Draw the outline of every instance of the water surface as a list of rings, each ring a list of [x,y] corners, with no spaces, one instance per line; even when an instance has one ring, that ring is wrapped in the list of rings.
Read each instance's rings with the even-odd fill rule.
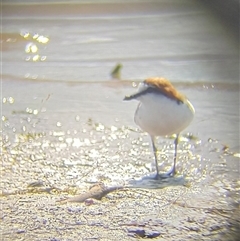
[[[141,80],[150,76],[165,76],[173,81],[194,82],[198,81],[215,82],[238,82],[239,76],[239,44],[230,30],[219,17],[200,2],[185,0],[180,2],[163,0],[161,1],[139,1],[123,2],[119,1],[105,2],[94,1],[88,2],[68,2],[8,1],[4,1],[2,8],[3,16],[2,21],[3,43],[3,75],[26,79],[54,81],[105,81],[109,79],[111,70],[117,63],[123,63],[122,78],[128,80]]]

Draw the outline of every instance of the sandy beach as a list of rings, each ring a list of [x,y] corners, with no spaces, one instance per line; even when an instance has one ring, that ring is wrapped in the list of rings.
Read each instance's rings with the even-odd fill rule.
[[[142,239],[167,240],[207,240],[234,241],[239,238],[239,192],[240,188],[239,173],[240,152],[239,145],[239,62],[235,39],[222,37],[225,29],[199,2],[186,1],[184,7],[173,2],[157,1],[126,4],[122,2],[113,3],[69,4],[64,3],[40,4],[18,4],[14,1],[3,4],[2,65],[1,90],[1,160],[1,221],[0,234],[1,240],[44,240],[48,241],[99,240],[133,240]],[[149,136],[135,125],[133,118],[138,102],[124,102],[123,97],[135,91],[139,82],[148,76],[163,76],[170,79],[176,88],[190,99],[196,110],[194,121],[181,135],[179,146],[176,177],[153,181],[154,161]],[[173,136],[157,138],[160,172],[164,173],[171,167],[173,158]],[[78,196],[101,184],[107,187],[121,187],[107,194],[100,200],[93,198],[82,200]],[[110,72],[117,62],[123,63],[121,80],[111,79]],[[162,32],[167,37],[161,40]],[[212,26],[207,22],[211,19]]]
[[[118,238],[125,240],[135,239],[143,230],[150,235],[157,235],[160,240],[181,240],[186,238],[190,240],[236,240],[239,212],[238,194],[239,186],[239,168],[238,135],[237,131],[238,117],[235,112],[237,105],[238,92],[234,87],[223,91],[221,86],[213,88],[201,87],[178,87],[194,101],[197,111],[195,120],[183,134],[179,147],[178,174],[174,179],[162,181],[154,181],[142,178],[154,172],[153,158],[148,136],[137,128],[133,122],[133,114],[137,103],[124,103],[121,98],[133,90],[132,82],[117,82],[69,84],[56,83],[52,85],[47,82],[47,91],[42,83],[22,82],[22,88],[14,89],[16,82],[3,81],[4,97],[7,101],[3,104],[4,130],[2,137],[3,148],[2,157],[2,194],[1,198],[2,212],[2,236],[4,240],[76,240],[78,236],[82,240],[114,240]],[[90,186],[101,181],[107,186],[122,185],[127,188],[109,194],[100,201],[94,200],[90,207],[87,202],[59,204],[59,200],[87,191]],[[162,173],[171,167],[173,153],[173,138],[159,138],[160,162]],[[219,95],[229,102],[212,102]],[[228,108],[228,112],[223,112],[223,108]],[[214,115],[207,110],[215,110]],[[85,97],[92,95],[90,100]]]

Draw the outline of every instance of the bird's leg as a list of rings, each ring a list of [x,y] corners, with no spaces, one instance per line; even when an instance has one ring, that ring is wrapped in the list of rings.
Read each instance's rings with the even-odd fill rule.
[[[176,173],[176,166],[177,152],[177,148],[179,136],[179,134],[177,134],[177,135],[174,142],[175,148],[174,159],[174,163],[172,168],[171,169],[167,174],[170,176],[174,176]]]
[[[155,161],[156,169],[156,174],[155,179],[159,179],[159,171],[157,157],[157,149],[155,145],[155,139],[152,135],[151,137],[152,145]]]

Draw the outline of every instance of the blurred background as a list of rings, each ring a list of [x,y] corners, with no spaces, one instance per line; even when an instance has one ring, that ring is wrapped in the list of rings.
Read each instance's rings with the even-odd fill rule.
[[[111,78],[110,73],[117,64],[122,64],[121,78],[125,80],[141,80],[150,76],[164,76],[176,82],[239,82],[239,1],[235,0],[226,1],[216,0],[209,1],[203,0],[153,0],[149,1],[139,0],[127,1],[123,0],[101,1],[96,0],[84,1],[72,1],[2,0],[2,74],[4,78],[16,78],[32,80],[79,82],[92,81],[105,81]]]

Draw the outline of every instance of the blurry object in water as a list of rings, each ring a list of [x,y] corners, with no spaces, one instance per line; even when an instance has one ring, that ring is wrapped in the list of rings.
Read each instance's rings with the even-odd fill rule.
[[[111,73],[111,77],[114,79],[121,79],[121,71],[122,67],[123,67],[121,63],[118,63],[113,69]]]

